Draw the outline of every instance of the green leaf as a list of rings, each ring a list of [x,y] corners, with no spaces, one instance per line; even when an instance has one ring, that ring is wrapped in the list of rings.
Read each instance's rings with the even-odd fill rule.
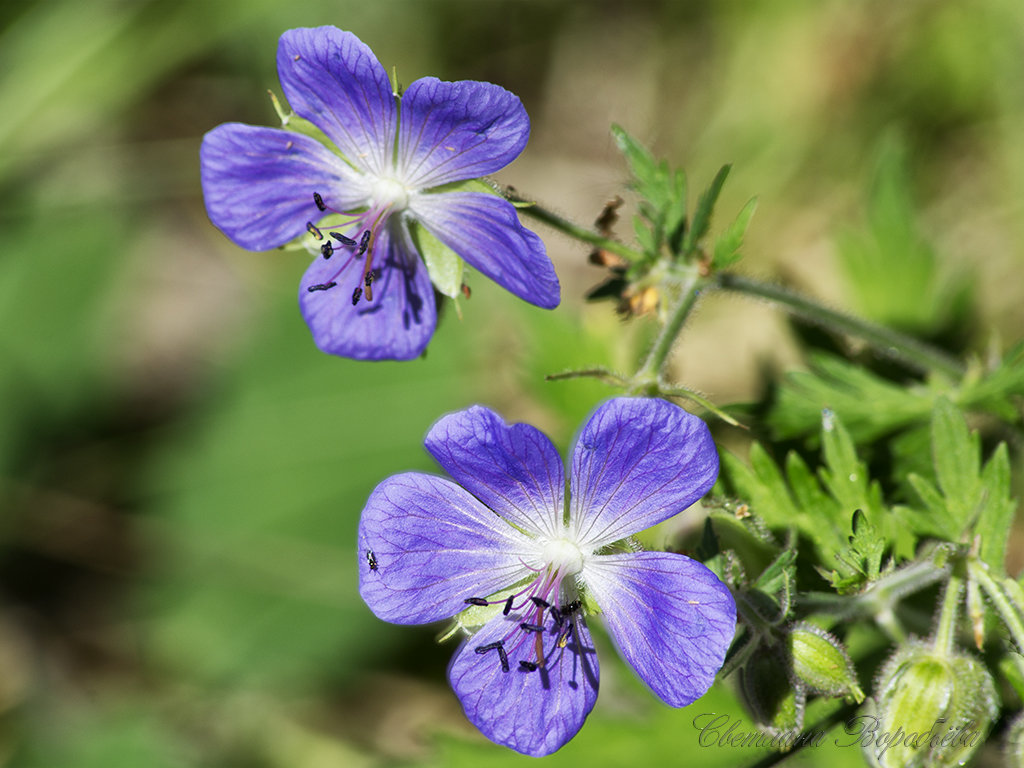
[[[1001,442],[983,469],[981,477],[981,495],[982,501],[974,531],[981,539],[979,556],[998,575],[1005,575],[1005,560],[1008,537],[1007,533],[1011,530],[1017,503],[1010,495],[1011,489],[1010,462],[1006,444]]]
[[[719,269],[726,268],[737,261],[740,257],[740,248],[753,215],[757,207],[758,200],[756,197],[750,199],[741,210],[734,222],[720,235],[715,244],[712,259],[712,267]]]
[[[979,435],[969,433],[963,414],[947,398],[941,397],[936,400],[932,420],[932,453],[937,480],[945,498],[947,507],[954,520],[961,521],[961,527],[968,522],[978,503],[980,448]]]
[[[683,243],[683,252],[687,254],[693,253],[709,229],[713,210],[730,169],[731,165],[724,165],[718,172],[709,187],[700,197],[693,215],[691,225]]]

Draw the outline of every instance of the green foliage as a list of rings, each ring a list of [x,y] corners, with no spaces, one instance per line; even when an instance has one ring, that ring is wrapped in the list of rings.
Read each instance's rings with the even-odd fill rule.
[[[757,206],[757,198],[751,198],[740,211],[733,223],[728,226],[715,242],[712,259],[712,266],[718,269],[724,269],[739,260],[742,243]]]

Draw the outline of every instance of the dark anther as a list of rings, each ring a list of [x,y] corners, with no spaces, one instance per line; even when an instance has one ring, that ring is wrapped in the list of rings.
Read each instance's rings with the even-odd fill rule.
[[[336,286],[336,282],[327,282],[329,283],[315,284],[310,286],[306,289],[311,293],[314,292],[327,290]]]
[[[367,548],[366,553],[367,562],[369,566],[372,571],[378,571],[379,565],[375,555],[373,551]]]
[[[364,281],[367,288],[371,287],[374,277],[374,272],[371,270],[365,274],[365,278]]]
[[[362,287],[357,287],[354,291],[352,297],[352,303],[354,307],[359,301],[361,297],[362,293]]]
[[[545,600],[539,597],[531,596],[531,600],[535,606],[547,609],[551,607],[549,603]]]
[[[551,607],[550,612],[555,625],[557,627],[561,626],[564,620],[564,618],[560,610],[556,607]]]
[[[503,647],[499,646],[498,650],[501,668],[503,672],[509,672],[509,668],[510,670],[507,654]]]
[[[476,597],[467,598],[464,602],[467,604],[478,606],[485,606],[490,605],[486,599]]]
[[[492,650],[497,649],[503,649],[503,642],[499,640],[494,642],[482,645],[475,648],[475,653],[480,654],[484,654]]]
[[[532,662],[527,660],[520,660],[519,664],[521,669],[528,672],[532,672],[537,670],[539,666],[536,662]]]
[[[509,596],[504,606],[503,615],[508,615],[513,607],[514,596]]]
[[[318,192],[314,192],[313,195],[314,201],[316,205],[321,212],[325,212],[327,210],[325,205],[321,196]]]
[[[371,235],[371,230],[365,230],[362,235],[359,244],[359,249],[356,255],[357,257],[362,255],[367,250],[369,243]]]
[[[323,238],[322,232],[309,220],[306,225],[307,230],[313,235],[316,240],[322,240]]]
[[[346,246],[356,246],[356,241],[341,234],[337,232],[329,231],[330,236],[334,238]]]
[[[321,252],[324,259],[328,259],[334,254],[334,249],[330,241],[325,241],[321,246]]]
[[[520,628],[525,631],[539,633],[543,633],[545,630],[544,626],[536,624],[523,622],[524,623],[520,623]]]

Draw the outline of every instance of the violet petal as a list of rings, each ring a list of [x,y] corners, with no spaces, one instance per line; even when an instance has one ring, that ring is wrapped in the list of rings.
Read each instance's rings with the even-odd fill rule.
[[[614,398],[598,407],[578,435],[572,454],[570,518],[578,533],[578,538],[596,548],[641,531],[686,509],[710,489],[718,474],[718,455],[706,424],[680,407],[663,400],[650,398]]]
[[[405,473],[386,479],[375,488],[365,506],[359,523],[360,595],[379,619],[402,624],[418,624],[451,617],[465,609],[467,597],[484,597],[531,574],[519,561],[526,538],[502,521],[465,490],[446,479],[419,473]]]
[[[669,705],[679,707],[687,705],[704,694],[713,683],[733,638],[736,621],[735,602],[728,588],[705,565],[681,555],[661,552],[641,552],[593,557],[586,565],[584,575],[589,592],[603,612],[604,623],[623,656],[652,690]]]
[[[453,478],[495,512],[524,530],[554,536],[562,526],[565,481],[563,463],[553,444],[542,432],[527,424],[506,424],[498,414],[482,406],[474,407],[444,416],[435,423],[425,438],[425,447]]]

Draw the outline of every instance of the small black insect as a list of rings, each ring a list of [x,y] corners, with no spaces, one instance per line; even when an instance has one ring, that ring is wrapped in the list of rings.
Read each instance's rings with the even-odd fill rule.
[[[378,571],[379,565],[376,557],[373,551],[368,548],[365,553],[368,565],[372,571]]]

